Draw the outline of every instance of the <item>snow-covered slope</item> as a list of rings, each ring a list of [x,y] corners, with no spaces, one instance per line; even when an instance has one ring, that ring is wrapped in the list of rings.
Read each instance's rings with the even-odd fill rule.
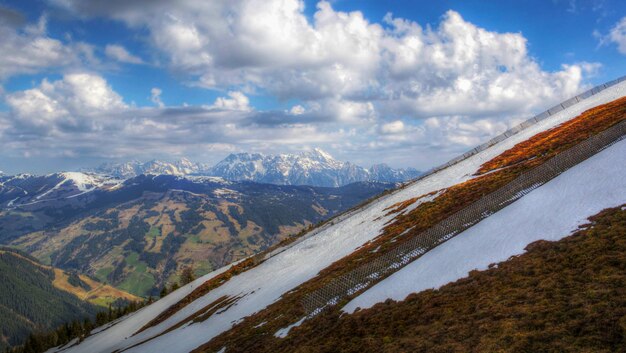
[[[35,176],[24,174],[3,178],[0,183],[0,205],[6,202],[6,207],[23,206],[36,204],[44,201],[48,201],[73,198],[97,190],[109,190],[120,185],[122,181],[108,176],[91,173],[71,172],[63,172],[40,176]]]
[[[102,327],[98,328],[93,331],[94,335],[90,339],[90,349],[86,347],[85,352],[99,352],[100,347],[105,347],[111,342],[101,342],[105,340],[115,339],[120,340],[131,335],[142,327],[147,322],[153,319],[161,312],[173,304],[179,301],[193,291],[197,286],[227,270],[231,266],[229,265],[205,275],[180,288],[150,305]],[[52,349],[48,352],[55,352],[60,351],[63,349]],[[73,351],[79,347],[74,347]]]
[[[349,217],[342,219],[269,259],[258,266],[238,275],[193,302],[159,324],[133,336],[131,332],[103,331],[86,339],[83,343],[69,350],[71,352],[106,352],[125,349],[130,352],[187,352],[212,339],[246,317],[263,309],[334,262],[350,254],[365,243],[378,236],[387,222],[394,218],[394,214],[386,215],[390,206],[409,199],[419,197],[470,179],[482,164],[517,144],[539,133],[580,115],[583,111],[626,95],[626,83],[621,83],[605,90],[575,105],[552,115],[503,141],[449,167],[435,173],[366,205]],[[551,182],[539,188],[512,205],[525,205],[525,211],[519,214],[520,218],[549,222],[541,213],[545,211],[532,203],[543,202],[552,207],[559,205],[554,189],[569,191],[579,188],[567,200],[571,203],[603,186],[603,182],[591,188],[582,188],[571,182],[582,174],[590,175],[589,169],[599,173],[619,165],[624,166],[624,142],[622,141],[568,172]],[[570,230],[599,207],[607,207],[626,201],[626,195],[617,175],[625,170],[612,171],[603,178],[606,189],[614,188],[612,198],[598,199],[587,208],[566,208],[567,221],[550,229],[563,229]],[[235,304],[201,322],[185,324],[168,332],[167,330],[223,296],[239,297]],[[517,223],[504,223],[510,210],[506,208],[470,229],[466,233],[492,219],[501,230]],[[484,265],[478,262],[465,261],[467,266],[452,267],[452,275],[442,276],[442,282],[455,279],[467,272],[467,267]],[[361,306],[375,302],[395,293],[378,293],[373,288],[361,297]],[[514,253],[535,237],[521,237],[507,251]],[[492,259],[487,262],[497,261],[502,255],[498,251],[504,247],[495,242]],[[399,296],[415,288],[400,285],[404,281],[398,280]],[[537,238],[549,237],[553,230],[548,233],[540,233]],[[431,283],[423,288],[437,286],[444,283]]]
[[[358,307],[367,308],[386,299],[402,300],[411,293],[441,286],[467,276],[470,271],[475,269],[482,270],[487,268],[489,264],[504,261],[510,257],[522,253],[527,245],[537,240],[558,240],[575,230],[591,216],[606,208],[615,207],[626,202],[626,181],[623,177],[626,173],[626,140],[623,140],[569,170],[517,201],[434,249],[357,297],[344,307],[344,311],[351,312]]]

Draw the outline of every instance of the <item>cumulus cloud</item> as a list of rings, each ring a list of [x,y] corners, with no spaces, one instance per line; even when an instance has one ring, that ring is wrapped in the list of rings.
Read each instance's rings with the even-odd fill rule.
[[[144,63],[142,59],[130,53],[121,45],[110,44],[105,47],[105,55],[110,58],[117,61],[124,63],[136,64],[140,64]]]
[[[437,28],[432,28],[388,14],[383,24],[369,22],[360,11],[342,12],[334,10],[330,2],[320,0],[311,21],[304,15],[304,2],[297,0],[250,0],[234,1],[218,0],[209,2],[181,1],[174,4],[158,1],[149,5],[141,2],[135,5],[115,3],[107,9],[101,0],[87,3],[74,0],[62,0],[63,6],[85,14],[110,16],[133,26],[147,26],[152,44],[161,52],[173,70],[186,73],[197,80],[197,84],[214,88],[251,85],[284,99],[294,98],[310,102],[335,100],[337,106],[366,101],[373,103],[382,114],[407,115],[423,118],[432,116],[464,114],[476,116],[534,110],[572,95],[581,89],[586,68],[579,64],[567,65],[557,72],[545,72],[528,53],[526,40],[520,33],[499,33],[486,30],[464,20],[458,12],[448,11]],[[345,109],[334,109],[337,114],[346,114]]]
[[[164,104],[161,99],[162,90],[159,88],[155,87],[151,89],[151,101],[158,107],[164,107]]]
[[[608,36],[609,40],[617,45],[619,52],[626,55],[626,17],[624,17],[612,28]]]
[[[91,121],[85,117],[92,117],[104,113],[113,113],[121,111],[127,107],[122,98],[115,92],[111,88],[103,78],[97,75],[86,73],[74,73],[65,75],[61,80],[50,82],[44,79],[38,87],[9,94],[5,97],[7,104],[11,109],[16,119],[15,123],[22,126],[40,127],[49,134],[53,134],[61,127],[74,129],[79,128],[85,128],[86,125],[95,124],[97,120]]]
[[[290,113],[293,115],[300,115],[305,113],[306,109],[301,105],[295,105],[290,109]]]
[[[230,98],[222,97],[218,97],[212,106],[214,108],[226,110],[231,110],[248,111],[251,109],[249,105],[249,98],[241,92],[237,91],[232,91],[227,93]]]
[[[62,157],[73,156],[108,158],[135,158],[161,156],[185,155],[206,158],[206,151],[254,150],[305,144],[313,145],[324,144],[334,140],[337,135],[332,129],[325,131],[314,125],[300,122],[280,123],[280,129],[272,124],[260,124],[258,115],[274,113],[268,112],[255,112],[250,108],[248,99],[242,92],[229,92],[228,97],[218,98],[213,106],[201,107],[138,107],[126,104],[104,78],[94,73],[71,73],[56,81],[43,80],[36,88],[10,93],[5,98],[10,111],[6,114],[0,113],[0,141],[5,155]],[[160,96],[160,90],[156,88],[151,91],[155,98]]]
[[[65,43],[46,34],[47,20],[43,15],[36,23],[24,24],[20,14],[14,11],[0,7],[0,53],[0,80],[20,74],[29,74],[39,72],[51,68],[67,67],[87,61],[95,61],[92,46],[82,42],[72,43]]]
[[[401,120],[398,120],[388,123],[382,125],[380,130],[382,134],[396,134],[400,133],[404,131],[405,125]]]

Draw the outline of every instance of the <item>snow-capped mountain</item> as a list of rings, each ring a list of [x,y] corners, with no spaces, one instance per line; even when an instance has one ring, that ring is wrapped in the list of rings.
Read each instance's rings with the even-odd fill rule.
[[[63,172],[39,176],[27,174],[20,174],[13,176],[0,176],[0,205],[4,205],[8,207],[14,207],[18,205],[31,205],[43,202],[72,198],[89,193],[96,190],[109,190],[118,187],[123,181],[109,176],[93,173],[71,172]]]
[[[413,168],[401,169],[394,169],[384,164],[377,164],[368,169],[349,162],[339,161],[323,150],[317,148],[312,150],[294,154],[267,155],[259,153],[243,153],[231,154],[212,167],[183,158],[172,163],[158,160],[154,160],[146,162],[132,161],[124,163],[108,163],[90,171],[124,179],[144,174],[184,176],[189,175],[215,176],[234,181],[249,181],[280,185],[304,185],[330,187],[337,187],[349,184],[354,182],[367,181],[393,183],[402,182],[416,178],[421,173]]]
[[[473,271],[485,271],[495,264],[525,253],[528,244],[542,240],[557,241],[569,236],[592,216],[607,208],[623,209],[626,202],[626,147],[625,132],[626,82],[613,82],[588,94],[581,95],[522,125],[518,129],[435,170],[426,176],[343,214],[301,236],[291,243],[212,272],[119,321],[95,330],[79,343],[55,350],[66,352],[211,352],[286,351],[315,346],[306,335],[315,335],[323,346],[325,334],[340,332],[351,343],[359,340],[369,342],[371,349],[394,339],[362,332],[370,322],[362,320],[363,325],[339,326],[351,317],[365,317],[395,305],[386,299],[406,301],[407,295],[440,288],[452,282],[475,283]],[[547,170],[572,162],[568,167],[527,189],[517,192],[514,186],[535,170]],[[403,313],[401,318],[387,317],[377,324],[400,330],[396,320],[421,326],[408,334],[422,331],[425,322],[417,310]],[[516,192],[510,203],[489,204],[491,211],[478,213],[464,212],[486,200],[485,195]],[[467,309],[482,322],[489,320],[480,309],[482,299],[456,291],[454,300],[473,300]],[[446,230],[451,223],[464,227],[433,241],[425,236],[433,228]],[[412,308],[437,307],[443,311],[450,311],[446,303],[412,299]],[[516,315],[501,314],[506,320],[503,325],[529,326],[530,320],[518,323]],[[565,285],[536,278],[535,286],[564,289]],[[583,316],[580,304],[573,317],[592,321],[602,315]],[[399,249],[404,252],[389,266],[385,256]],[[460,217],[480,217],[478,222],[456,223]],[[488,285],[495,288],[503,283],[493,276]],[[546,301],[562,301],[571,307],[566,297],[556,296]],[[252,156],[242,164],[254,163],[264,158]],[[572,159],[571,149],[578,147],[578,157]],[[395,345],[391,351],[405,351],[404,346]],[[371,309],[362,309],[354,315],[356,308],[369,308],[378,303],[385,303]],[[324,300],[310,307],[310,298]],[[540,339],[561,336],[555,331]],[[524,296],[514,300],[525,307]],[[447,323],[436,322],[444,332]],[[263,162],[254,170],[264,170]],[[577,276],[590,276],[582,270]],[[326,352],[335,347],[325,345]]]
[[[134,177],[142,174],[167,175],[181,176],[200,173],[207,168],[204,164],[191,162],[186,157],[172,163],[158,160],[153,160],[146,162],[141,162],[136,160],[123,163],[106,163],[94,169],[93,172],[109,175],[117,178],[126,179]]]
[[[334,187],[340,186],[359,181],[400,182],[416,178],[420,173],[414,169],[393,169],[384,164],[380,164],[367,169],[349,162],[338,161],[329,154],[320,149],[295,154],[266,155],[258,153],[245,153],[231,154],[208,171],[208,174],[221,177],[230,180],[245,180],[266,183],[285,185],[308,185]]]

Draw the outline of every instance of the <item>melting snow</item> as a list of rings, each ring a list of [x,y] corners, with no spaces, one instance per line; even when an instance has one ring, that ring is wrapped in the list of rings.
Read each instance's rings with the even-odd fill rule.
[[[482,270],[487,269],[489,264],[504,261],[510,257],[524,252],[524,248],[530,243],[541,239],[554,241],[568,235],[580,225],[586,223],[587,218],[606,208],[618,206],[626,201],[626,181],[623,177],[626,173],[626,139],[616,144],[569,170],[510,205],[427,253],[420,258],[368,290],[347,304],[343,310],[352,313],[357,307],[368,308],[387,299],[401,300],[411,293],[441,286],[467,276],[470,271],[475,269]]]
[[[280,338],[286,338],[289,332],[292,328],[300,326],[304,321],[306,318],[306,316],[301,319],[295,323],[292,324],[284,328],[279,329],[274,335],[275,337]]]

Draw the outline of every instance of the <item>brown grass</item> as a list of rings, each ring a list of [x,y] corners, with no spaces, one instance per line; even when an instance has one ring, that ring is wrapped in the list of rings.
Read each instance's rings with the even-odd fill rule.
[[[144,300],[143,299],[134,295],[108,285],[95,281],[84,275],[79,275],[79,278],[91,288],[87,290],[79,286],[74,286],[68,282],[69,275],[62,270],[54,267],[55,278],[52,285],[57,288],[72,294],[83,300],[85,300],[95,304],[101,305],[120,299],[138,302]]]
[[[497,169],[504,168],[527,161],[533,158],[541,158],[547,155],[553,155],[559,151],[570,148],[584,140],[618,123],[626,118],[626,97],[623,97],[607,104],[596,107],[586,111],[576,118],[568,121],[556,128],[540,133],[508,150],[495,158],[482,165],[476,174],[480,175]]]

